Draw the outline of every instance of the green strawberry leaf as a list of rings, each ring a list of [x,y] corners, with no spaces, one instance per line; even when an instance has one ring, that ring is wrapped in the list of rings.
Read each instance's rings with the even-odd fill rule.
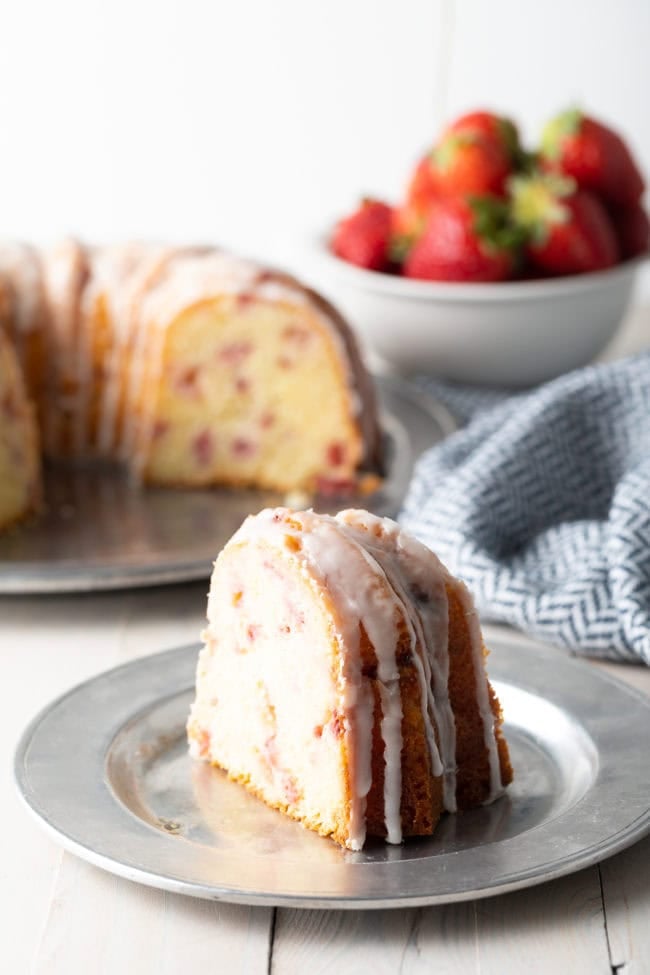
[[[478,141],[478,135],[471,130],[468,130],[457,133],[453,133],[445,137],[434,148],[430,153],[430,157],[433,165],[438,169],[444,172],[453,166],[457,156],[464,146],[470,145]]]
[[[541,153],[547,160],[554,161],[560,158],[563,143],[566,137],[576,135],[579,131],[584,117],[581,110],[575,107],[561,113],[548,122],[542,131],[541,146]]]
[[[513,221],[510,207],[508,202],[489,196],[470,196],[467,201],[474,215],[473,229],[484,245],[492,251],[500,251],[505,250],[513,252],[519,251],[527,239],[527,230]]]
[[[524,153],[520,143],[517,129],[513,122],[507,117],[500,116],[498,120],[498,128],[501,139],[506,148],[511,159],[517,168],[519,159]]]
[[[515,165],[515,172],[518,173],[532,175],[539,169],[540,154],[535,151],[529,151],[521,148],[517,156],[514,161]]]
[[[400,265],[403,264],[408,254],[414,243],[414,239],[407,235],[394,235],[389,242],[389,260],[393,263]]]
[[[511,216],[513,223],[524,231],[528,238],[535,243],[544,243],[552,226],[566,222],[570,215],[562,200],[576,192],[576,185],[574,179],[558,174],[537,172],[530,176],[514,176],[508,182]]]

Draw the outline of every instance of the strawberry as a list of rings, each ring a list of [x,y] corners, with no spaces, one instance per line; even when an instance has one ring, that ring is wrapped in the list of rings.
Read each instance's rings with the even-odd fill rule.
[[[422,233],[433,208],[440,199],[456,195],[495,193],[501,195],[504,189],[504,180],[511,171],[511,162],[521,154],[517,131],[512,122],[488,112],[474,112],[458,119],[446,130],[440,143],[420,159],[413,172],[406,194],[406,202],[395,210],[393,220],[393,240],[391,250],[396,260],[401,261],[412,245]]]
[[[639,201],[645,188],[643,178],[626,144],[618,134],[608,127],[575,109],[564,112],[549,122],[543,132],[541,154],[545,166],[573,177],[580,188],[591,190],[612,203],[623,205],[631,205]]]
[[[391,249],[392,256],[398,263],[402,262],[406,254],[417,238],[421,236],[432,208],[440,197],[435,182],[430,154],[426,154],[417,164],[412,174],[407,190],[405,202],[396,208],[393,213]]]
[[[407,192],[407,203],[414,206],[426,215],[437,200],[445,197],[490,194],[503,195],[505,182],[512,169],[508,150],[500,141],[479,131],[469,130],[446,133],[434,148],[419,161],[413,173]]]
[[[474,132],[496,141],[503,146],[513,164],[517,164],[523,155],[518,131],[515,125],[509,118],[484,110],[480,110],[468,113],[458,118],[448,126],[446,133]]]
[[[423,214],[427,213],[439,197],[439,192],[437,188],[433,168],[431,164],[431,157],[428,152],[418,163],[413,173],[407,190],[406,199],[408,205]]]
[[[553,275],[574,274],[605,269],[616,263],[619,257],[619,250],[613,225],[604,206],[596,196],[588,191],[577,189],[574,181],[565,177],[538,174],[532,177],[516,177],[511,183],[513,221],[528,234],[527,254],[533,266]]]
[[[484,196],[464,198],[457,197],[440,201],[432,211],[423,234],[410,251],[404,265],[404,273],[406,277],[442,281],[465,281],[484,282],[505,280],[513,273],[517,259],[519,238],[510,225],[506,203],[496,197]]]
[[[390,257],[397,264],[401,264],[415,242],[422,234],[433,206],[425,208],[419,207],[414,203],[408,202],[393,208],[391,227]]]
[[[363,268],[375,270],[386,270],[389,266],[389,248],[391,232],[392,208],[383,202],[365,198],[356,211],[340,221],[335,227],[331,242],[331,249],[336,255],[349,262]]]
[[[443,136],[430,155],[431,177],[437,195],[448,197],[453,196],[494,194],[503,195],[505,191],[505,183],[512,170],[511,160],[505,146],[494,138],[473,130],[467,130],[456,133],[452,132]]]
[[[608,211],[612,220],[619,244],[622,259],[629,259],[649,252],[650,244],[650,221],[646,212],[639,203],[628,207],[619,207],[609,206]]]

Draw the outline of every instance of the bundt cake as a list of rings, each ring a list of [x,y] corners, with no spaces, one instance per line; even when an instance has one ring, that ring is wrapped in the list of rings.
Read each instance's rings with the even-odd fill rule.
[[[485,804],[500,795],[512,777],[500,708],[485,673],[485,650],[471,596],[426,547],[401,531],[396,523],[359,510],[341,511],[336,517],[278,507],[248,518],[222,551],[215,564],[208,602],[208,623],[198,663],[195,698],[187,725],[191,755],[221,768],[265,802],[352,850],[362,849],[366,836],[380,836],[395,844],[407,836],[432,834],[442,812]]]
[[[26,392],[22,375],[14,348],[0,327],[0,530],[23,518],[38,505],[40,494],[40,466],[36,418]]]
[[[360,469],[376,470],[379,462],[380,438],[373,388],[349,328],[331,305],[291,277],[213,248],[177,248],[143,243],[92,249],[72,239],[43,254],[23,244],[0,248],[0,323],[16,352],[38,417],[44,455],[55,460],[101,458],[126,464],[136,480],[163,485],[203,486],[217,484],[246,485],[285,491],[329,489],[354,483]]]

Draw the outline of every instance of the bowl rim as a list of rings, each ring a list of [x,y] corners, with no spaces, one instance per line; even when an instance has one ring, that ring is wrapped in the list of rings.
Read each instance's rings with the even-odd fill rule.
[[[546,299],[552,297],[568,296],[601,289],[615,283],[621,283],[633,275],[642,264],[650,258],[650,252],[620,262],[607,270],[540,279],[482,283],[439,282],[411,279],[358,267],[333,254],[329,248],[329,235],[321,234],[317,239],[317,246],[323,257],[336,272],[360,289],[412,300],[460,300],[471,302],[501,301],[512,299]]]

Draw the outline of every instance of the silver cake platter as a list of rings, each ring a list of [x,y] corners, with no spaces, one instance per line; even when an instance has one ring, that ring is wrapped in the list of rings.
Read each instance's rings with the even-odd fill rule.
[[[122,470],[90,465],[82,468],[58,467],[46,471],[45,508],[37,517],[0,534],[0,594],[24,594],[91,591],[188,581],[207,577],[216,554],[250,512],[285,503],[285,495],[268,491],[220,489],[203,490],[141,489],[133,485]],[[386,451],[386,479],[373,495],[314,499],[309,502],[316,510],[333,512],[342,507],[365,507],[380,515],[394,515],[400,506],[418,456],[456,428],[454,422],[442,405],[397,379],[382,377],[376,379]]]
[[[375,839],[360,853],[348,852],[269,808],[217,770],[189,758],[184,728],[192,695],[197,647],[185,647],[130,662],[78,686],[42,711],[23,734],[15,757],[15,776],[22,798],[43,827],[69,850],[98,866],[133,881],[193,896],[248,904],[324,908],[381,908],[435,904],[484,897],[534,885],[582,869],[625,848],[650,830],[650,766],[647,755],[650,700],[627,686],[556,650],[529,652],[515,641],[493,645],[489,673],[502,703],[515,778],[505,795],[490,806],[443,819],[433,837],[410,840],[396,847]]]

